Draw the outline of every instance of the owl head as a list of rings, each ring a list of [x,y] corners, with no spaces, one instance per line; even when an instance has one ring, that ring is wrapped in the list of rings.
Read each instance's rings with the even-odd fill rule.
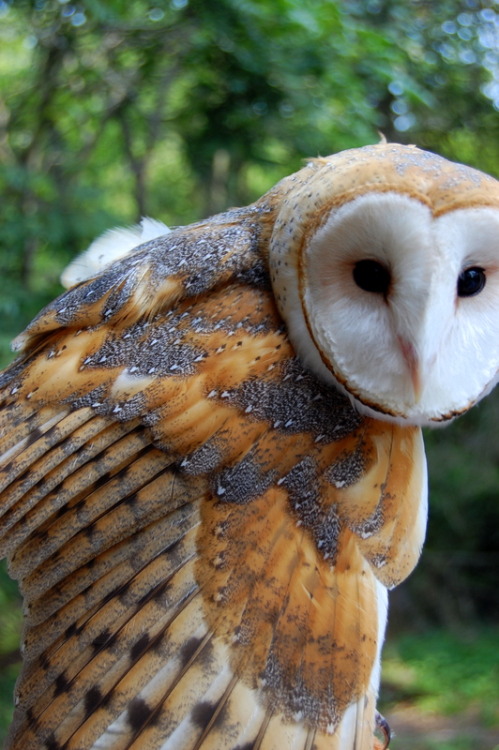
[[[269,259],[276,300],[296,350],[312,370],[347,393],[361,412],[383,419],[419,425],[446,422],[469,408],[496,385],[499,368],[499,182],[483,173],[413,147],[381,143],[315,161],[296,175],[281,203],[272,234]]]

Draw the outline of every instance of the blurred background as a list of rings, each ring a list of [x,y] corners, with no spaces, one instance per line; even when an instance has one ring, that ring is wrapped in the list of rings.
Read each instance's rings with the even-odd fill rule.
[[[11,361],[9,342],[46,302],[62,291],[58,279],[62,268],[100,232],[116,225],[133,224],[146,214],[171,225],[188,223],[231,206],[248,204],[310,157],[377,142],[381,133],[390,141],[415,144],[499,176],[499,1],[467,0],[229,0],[0,0],[0,365]],[[418,569],[391,597],[390,627],[385,652],[381,707],[396,732],[392,750],[490,750],[499,746],[499,392],[452,426],[426,434],[430,468],[430,517],[427,543]],[[13,686],[19,665],[20,604],[16,585],[0,570],[0,743],[10,716]]]

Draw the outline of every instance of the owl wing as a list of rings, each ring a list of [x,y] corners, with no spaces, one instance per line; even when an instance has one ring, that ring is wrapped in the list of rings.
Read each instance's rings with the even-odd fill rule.
[[[19,580],[25,603],[24,666],[16,690],[16,706],[9,750],[163,749],[190,750],[372,749],[380,651],[386,616],[386,591],[414,567],[424,534],[425,463],[419,431],[361,417],[344,397],[302,368],[276,310],[259,244],[263,231],[253,215],[234,211],[212,222],[176,231],[143,247],[96,278],[73,288],[43,311],[16,343],[23,354],[0,378],[0,543],[13,577]]]

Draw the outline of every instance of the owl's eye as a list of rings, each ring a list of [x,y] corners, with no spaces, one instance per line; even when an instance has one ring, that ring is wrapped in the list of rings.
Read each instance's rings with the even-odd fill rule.
[[[386,295],[389,289],[391,280],[390,273],[387,268],[375,260],[366,259],[357,262],[353,269],[353,278],[358,287],[365,291]]]
[[[457,293],[459,297],[467,297],[479,294],[484,288],[486,281],[486,277],[484,269],[477,267],[471,267],[462,271],[458,278],[457,287]]]

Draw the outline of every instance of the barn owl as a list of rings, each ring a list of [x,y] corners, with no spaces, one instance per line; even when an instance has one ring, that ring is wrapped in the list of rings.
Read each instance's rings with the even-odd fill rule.
[[[25,599],[22,668],[8,750],[369,750],[386,745],[387,730],[375,714],[389,589],[409,575],[420,554],[426,523],[426,469],[420,426],[445,423],[472,406],[495,386],[499,365],[499,183],[487,175],[412,147],[381,143],[314,160],[252,204],[155,236],[132,250],[125,237],[118,260],[101,262],[96,276],[82,279],[40,313],[14,342],[18,359],[0,376],[0,527],[2,551]]]

